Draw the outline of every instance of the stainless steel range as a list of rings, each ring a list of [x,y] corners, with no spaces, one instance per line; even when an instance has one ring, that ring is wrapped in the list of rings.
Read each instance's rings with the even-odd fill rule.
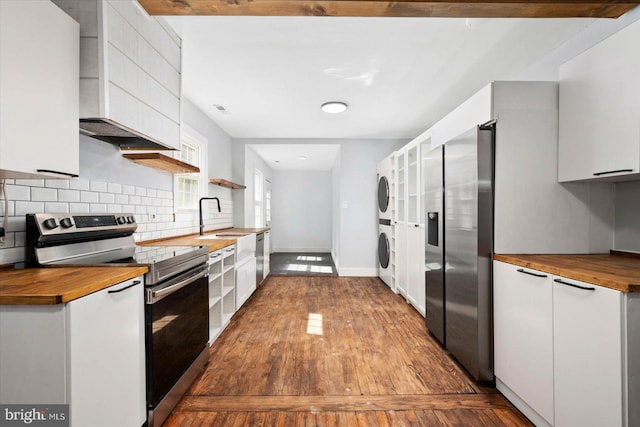
[[[150,270],[145,276],[146,377],[148,426],[158,426],[162,424],[193,381],[203,370],[208,358],[206,347],[208,336],[208,248],[201,246],[136,246],[133,234],[137,227],[133,214],[98,214],[82,215],[60,214],[30,214],[26,217],[27,231],[26,267],[65,265],[146,265]]]

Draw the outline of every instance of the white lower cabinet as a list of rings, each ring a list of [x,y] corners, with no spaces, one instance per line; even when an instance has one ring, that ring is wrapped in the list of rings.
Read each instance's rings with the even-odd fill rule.
[[[553,424],[553,367],[552,281],[551,275],[538,271],[500,262],[494,262],[494,370],[498,387],[509,399],[514,394],[527,405],[519,407],[525,415],[539,425]]]
[[[396,223],[395,227],[396,235],[395,249],[396,251],[396,269],[395,292],[407,297],[407,238],[408,225],[405,223]]]
[[[494,260],[494,357],[497,388],[537,425],[553,425],[559,427],[589,426],[628,427],[640,425],[640,406],[636,404],[640,396],[640,340],[638,329],[640,325],[640,294],[626,293]]]
[[[253,293],[256,289],[256,257],[250,257],[241,262],[236,265],[236,275],[237,291],[236,302],[237,308],[240,308],[244,303]]]
[[[0,306],[0,401],[4,404],[70,404],[70,426],[142,426],[146,421],[144,307],[142,278],[138,277],[64,304],[50,305]]]
[[[618,291],[568,279],[554,277],[553,332],[554,355],[555,425],[559,427],[587,426],[623,426],[623,331],[622,311],[623,301],[623,293]]]
[[[407,260],[407,300],[422,316],[426,316],[426,299],[425,276],[425,265],[424,261],[425,253],[425,226],[418,224],[410,224],[407,230],[407,248],[406,252]]]

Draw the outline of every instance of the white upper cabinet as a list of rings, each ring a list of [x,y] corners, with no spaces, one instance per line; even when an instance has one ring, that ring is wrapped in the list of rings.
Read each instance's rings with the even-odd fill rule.
[[[80,121],[87,119],[102,119],[98,124],[86,121],[81,124],[81,130],[91,136],[93,131],[98,134],[97,138],[129,148],[179,149],[180,142],[181,54],[181,40],[164,21],[148,15],[138,2],[129,0],[110,1],[104,0],[53,0],[80,23],[81,30],[80,51]],[[141,138],[117,138],[123,133],[110,126],[114,122],[118,128]],[[137,146],[143,138],[158,145],[149,147]]]
[[[582,180],[603,179],[613,180],[640,179],[640,20],[615,34],[561,66],[560,71],[560,96],[559,159],[558,180],[562,182]]]
[[[0,178],[23,178],[48,177],[66,178],[77,176],[79,168],[78,106],[79,34],[78,24],[52,3],[39,1],[3,1],[0,7]]]

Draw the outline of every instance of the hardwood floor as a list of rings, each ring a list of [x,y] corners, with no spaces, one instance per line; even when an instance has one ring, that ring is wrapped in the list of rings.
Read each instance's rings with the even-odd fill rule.
[[[378,278],[303,277],[278,276],[269,278],[236,314],[227,328],[210,349],[210,362],[202,376],[194,383],[164,426],[400,426],[408,425],[440,426],[525,426],[532,425],[496,389],[475,384],[426,331],[423,318],[398,295],[394,295]]]

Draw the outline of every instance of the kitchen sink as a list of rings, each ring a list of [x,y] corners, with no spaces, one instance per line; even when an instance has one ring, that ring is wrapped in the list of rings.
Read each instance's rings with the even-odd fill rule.
[[[222,233],[211,234],[198,237],[195,239],[212,240],[216,239],[219,240],[225,240],[236,239],[236,260],[240,261],[255,255],[256,247],[256,233],[224,232],[220,232]]]

